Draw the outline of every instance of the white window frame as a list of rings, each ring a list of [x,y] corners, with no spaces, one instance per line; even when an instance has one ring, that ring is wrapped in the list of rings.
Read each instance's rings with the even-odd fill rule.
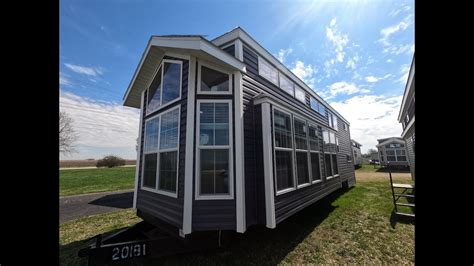
[[[152,152],[143,152],[142,158],[141,175],[141,189],[144,190],[172,197],[177,199],[178,188],[179,166],[179,158],[180,136],[180,118],[181,114],[180,105],[175,106],[164,112],[154,115],[145,119],[145,126],[147,121],[159,117],[158,134],[158,147],[156,151]],[[159,188],[160,158],[160,154],[165,152],[169,152],[172,151],[177,151],[176,179],[176,189],[175,193],[170,192],[165,190],[160,190]],[[172,148],[160,150],[161,131],[162,117],[164,115],[175,110],[178,109],[179,116],[178,117],[178,129],[177,144],[176,148]],[[146,154],[151,154],[156,152],[157,156],[157,168],[156,175],[155,188],[150,188],[143,185],[145,165],[144,161]],[[146,141],[146,125],[145,128],[144,136]]]
[[[288,78],[284,75],[278,72],[278,76],[279,88],[283,90],[286,93],[290,95],[294,98],[295,98],[295,85],[293,81],[289,78]],[[292,93],[290,93],[284,89],[282,88],[281,83],[282,85],[281,79],[284,79],[292,85]]]
[[[295,85],[294,86],[294,98],[303,103],[306,105],[306,91],[300,88],[299,86]],[[303,92],[303,99],[300,99],[296,97],[296,91],[298,90],[302,92]]]
[[[229,72],[213,64],[208,62],[204,62],[200,59],[198,62],[198,73],[197,92],[198,94],[211,95],[230,95],[233,93],[232,82],[232,74]],[[229,79],[229,87],[228,85],[229,90],[227,91],[202,91],[201,88],[201,80],[202,66],[204,66],[211,69],[228,75]]]
[[[298,181],[297,161],[296,154],[298,152],[303,153],[301,152],[305,152],[308,165],[308,170],[307,168],[309,182],[301,184],[297,183],[296,182],[297,188],[301,188],[312,184],[311,173],[311,163],[309,155],[309,129],[308,122],[303,118],[299,116],[295,115],[293,115],[292,120],[293,126],[294,128],[294,123],[297,119],[300,122],[304,123],[307,129],[306,132],[306,150],[296,148],[296,137],[295,130],[293,130],[292,134],[293,138],[294,158],[294,162],[295,162],[294,166],[296,175],[296,181]]]
[[[334,174],[333,167],[333,160],[332,155],[336,155],[336,161],[337,159],[337,154],[338,154],[337,150],[336,139],[337,139],[336,132],[334,132],[331,130],[327,129],[328,132],[329,144],[334,144],[336,149],[336,151],[325,151],[324,148],[324,142],[323,145],[324,156],[326,155],[324,154],[329,154],[330,156],[331,166],[331,176],[327,176],[325,180],[329,180],[337,177],[340,176],[339,171],[339,164],[337,164],[337,166],[338,174]],[[332,143],[331,138],[331,133],[333,133],[335,138],[334,141],[334,143]],[[324,157],[325,168],[326,168],[326,161]]]
[[[149,115],[158,111],[180,100],[181,100],[182,94],[182,85],[183,65],[183,61],[177,60],[167,59],[163,59],[161,63],[155,69],[152,77],[147,85],[147,95],[145,103],[147,108],[146,115]],[[163,85],[164,81],[163,76],[163,71],[164,63],[172,63],[179,64],[180,66],[179,92],[179,96],[175,99],[163,105],[163,93],[164,89]],[[160,105],[157,109],[150,112],[148,112],[149,108],[148,107],[148,99],[150,96],[150,87],[153,81],[158,73],[158,69],[162,68],[161,75],[161,80],[162,84],[160,92]]]
[[[280,73],[277,68],[276,68],[270,63],[266,60],[260,56],[257,56],[258,66],[258,72],[259,76],[260,76],[267,80],[278,87],[280,87],[279,84],[279,79]],[[270,66],[270,67],[274,69],[277,74],[277,79],[276,83],[273,81],[262,75],[260,71],[261,69],[261,62],[265,62],[265,64]]]
[[[198,99],[196,109],[197,110],[196,115],[196,164],[195,171],[196,175],[195,184],[195,200],[234,200],[234,177],[233,154],[233,123],[232,100],[215,99]],[[214,194],[201,195],[200,192],[200,149],[229,149],[229,194]],[[200,113],[201,103],[228,103],[229,109],[229,145],[220,145],[214,146],[204,145],[200,146]]]
[[[311,184],[314,184],[322,182],[322,177],[321,162],[320,164],[321,158],[321,154],[320,150],[321,150],[320,144],[319,142],[318,145],[320,149],[316,151],[311,150],[311,148],[309,142],[309,127],[313,127],[317,129],[315,130],[318,131],[318,127],[317,125],[310,122],[308,122],[308,143],[309,153],[310,171],[310,178]],[[319,162],[318,160],[319,168],[320,179],[316,180],[313,178],[312,173],[312,167],[311,154],[314,153],[318,154]],[[319,141],[319,136],[317,136],[318,140],[318,143]]]
[[[273,106],[272,109],[272,124],[273,146],[273,170],[275,174],[274,176],[275,190],[277,196],[296,190],[297,186],[297,183],[295,169],[295,162],[294,139],[294,134],[293,121],[292,114],[281,109],[282,108],[277,108]],[[292,157],[292,164],[293,182],[293,186],[282,190],[278,190],[277,178],[276,163],[276,150],[287,151],[292,152],[291,159]],[[274,123],[275,111],[282,112],[290,117],[290,122],[292,141],[292,148],[288,148],[278,147],[275,146],[275,130]]]

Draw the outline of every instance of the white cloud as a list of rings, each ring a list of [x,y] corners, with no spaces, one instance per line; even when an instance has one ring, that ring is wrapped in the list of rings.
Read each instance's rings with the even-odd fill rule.
[[[346,68],[351,68],[353,71],[356,67],[355,63],[353,59],[349,59],[346,65]]]
[[[348,44],[349,40],[347,34],[343,34],[338,31],[336,23],[336,18],[333,18],[330,23],[329,27],[326,27],[326,36],[329,41],[331,41],[334,47],[336,55],[336,60],[339,62],[343,62],[345,54],[344,49],[344,47]]]
[[[377,40],[386,46],[392,45],[389,41],[389,37],[393,34],[399,31],[403,31],[407,29],[412,23],[412,15],[409,15],[406,17],[401,21],[397,24],[387,27],[381,30],[380,33],[382,35],[382,39]]]
[[[392,61],[392,59],[387,59],[386,61],[387,63],[391,63]]]
[[[98,76],[103,74],[102,69],[99,67],[96,68],[92,67],[87,67],[71,64],[65,63],[65,66],[74,72],[81,74],[92,76]]]
[[[414,52],[414,44],[407,44],[405,45],[391,45],[383,50],[383,53],[388,53],[398,55],[404,53],[405,53],[409,54]]]
[[[400,13],[401,11],[401,9],[395,9],[397,10],[392,10],[389,14],[389,16],[393,17]]]
[[[317,73],[317,69],[313,66],[311,64],[305,65],[305,63],[299,60],[295,62],[295,65],[291,70],[294,74],[302,80],[310,87],[314,89],[315,80],[316,79],[312,76]]]
[[[400,83],[404,85],[405,85],[408,79],[410,68],[410,64],[405,64],[401,66],[400,71],[401,76],[400,77],[398,81]]]
[[[291,48],[287,48],[289,49],[280,49],[277,56],[276,56],[279,61],[283,63],[284,63],[285,60],[287,56],[293,52],[293,49]]]
[[[330,96],[327,98],[330,99],[334,97],[339,94],[343,94],[350,95],[357,93],[366,93],[370,92],[370,91],[366,89],[362,89],[358,87],[353,83],[350,83],[343,81],[339,82],[336,82],[329,86],[329,92]]]
[[[136,158],[136,152],[135,147],[138,134],[139,112],[137,109],[126,107],[116,103],[93,100],[76,95],[72,93],[60,91],[60,110],[65,112],[73,119],[73,127],[78,137],[76,144],[78,153],[74,153],[66,156],[62,155],[66,159],[73,159],[98,158],[112,153],[121,152],[117,155],[129,159]]]
[[[371,148],[376,148],[377,139],[396,136],[401,136],[402,128],[397,119],[402,96],[397,96],[391,97],[371,95],[359,95],[342,101],[330,103],[336,110],[350,122],[350,127],[351,137],[362,144],[362,152],[364,153]]]
[[[67,87],[72,85],[72,81],[68,78],[68,76],[63,73],[60,72],[60,85]]]
[[[384,79],[386,79],[392,76],[391,74],[388,74],[382,77],[368,76],[365,79],[366,81],[370,83],[374,83]]]

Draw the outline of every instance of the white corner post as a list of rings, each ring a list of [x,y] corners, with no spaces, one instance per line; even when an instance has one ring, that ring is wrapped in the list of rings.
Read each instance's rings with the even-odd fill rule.
[[[246,230],[246,220],[245,197],[245,181],[244,158],[244,142],[243,119],[243,99],[242,76],[241,71],[236,71],[234,75],[234,84],[235,100],[234,104],[235,108],[234,112],[235,134],[235,155],[236,191],[236,231],[243,234]]]
[[[262,130],[263,152],[264,174],[265,196],[266,223],[266,228],[275,228],[276,226],[275,212],[274,191],[274,183],[272,165],[273,160],[272,157],[272,147],[271,114],[271,109],[269,103],[261,103],[262,123]]]

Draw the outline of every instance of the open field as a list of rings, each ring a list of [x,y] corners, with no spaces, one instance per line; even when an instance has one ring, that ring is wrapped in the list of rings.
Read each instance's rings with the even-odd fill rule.
[[[97,163],[97,160],[60,160],[60,168],[75,167],[90,167],[94,166],[95,167]],[[136,160],[125,160],[125,165],[134,165],[136,164]]]
[[[130,265],[169,264],[232,264],[236,265],[251,264],[264,265],[287,264],[310,264],[414,264],[414,226],[411,222],[398,220],[392,214],[393,207],[388,177],[388,173],[382,173],[356,170],[357,183],[355,187],[345,191],[337,191],[281,223],[273,231],[262,226],[249,228],[245,234],[237,236],[228,247],[219,250],[150,260],[137,259]],[[142,220],[135,216],[135,210],[130,209],[111,213],[90,216],[60,224],[60,261],[62,265],[86,265],[86,260],[77,258],[77,251],[85,245],[83,241],[99,233],[110,232],[136,223]],[[396,182],[409,183],[411,179],[409,173],[397,173],[393,175]]]
[[[64,196],[81,194],[99,192],[112,191],[128,189],[134,189],[135,167],[122,167],[120,168],[108,168],[86,169],[64,170],[60,170],[60,196]]]

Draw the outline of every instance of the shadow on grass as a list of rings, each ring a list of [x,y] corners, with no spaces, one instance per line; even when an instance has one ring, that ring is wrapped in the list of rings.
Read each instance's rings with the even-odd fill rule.
[[[415,225],[415,218],[413,217],[401,216],[396,214],[395,211],[396,210],[393,210],[390,217],[390,223],[392,228],[395,229],[398,222],[399,223],[407,224],[411,224]]]
[[[410,169],[407,167],[403,168],[392,168],[391,171],[393,173],[410,173]],[[389,172],[387,167],[381,167],[376,170],[376,172],[380,172],[387,173]]]
[[[103,206],[118,208],[124,209],[127,208],[132,208],[133,206],[133,193],[135,192],[127,192],[123,193],[120,193],[108,195],[102,197],[92,201],[88,204]]]
[[[351,189],[339,189],[322,199],[306,208],[277,225],[276,229],[269,229],[261,225],[249,227],[244,234],[234,233],[225,247],[215,250],[177,255],[160,258],[140,258],[118,264],[122,265],[189,264],[235,264],[233,265],[241,264],[274,265],[278,264],[317,227],[337,208],[331,204],[342,195]],[[77,258],[77,252],[86,245],[85,241],[77,241],[61,247],[61,250],[65,251],[61,256],[66,258],[61,259],[61,264],[74,265],[85,265],[88,260]],[[76,256],[74,261],[71,256]]]

